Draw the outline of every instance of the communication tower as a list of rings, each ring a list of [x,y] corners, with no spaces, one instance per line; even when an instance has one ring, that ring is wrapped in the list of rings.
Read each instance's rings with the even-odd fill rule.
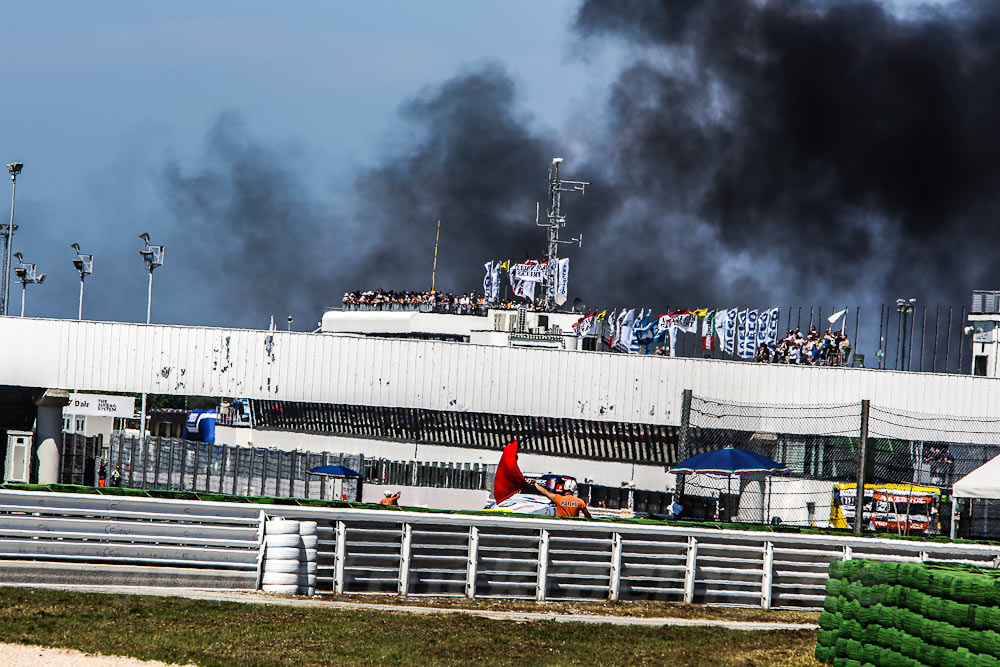
[[[558,259],[558,248],[560,243],[575,243],[582,248],[582,233],[576,238],[565,240],[559,239],[559,229],[566,226],[566,219],[561,210],[561,196],[563,192],[578,192],[582,194],[589,182],[565,180],[559,178],[559,166],[564,160],[560,157],[554,157],[549,168],[547,179],[548,185],[548,203],[546,219],[541,222],[536,206],[536,225],[546,227],[548,231],[547,263],[548,271],[545,283],[544,305],[546,309],[551,309],[555,303],[555,284]]]

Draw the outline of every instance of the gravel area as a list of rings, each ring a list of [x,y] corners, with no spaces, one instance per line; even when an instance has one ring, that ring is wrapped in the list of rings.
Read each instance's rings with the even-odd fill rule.
[[[166,667],[167,663],[156,661],[146,661],[128,657],[84,653],[74,650],[23,645],[0,643],[0,654],[6,664],[22,667],[94,667],[98,666],[121,667]],[[193,664],[184,667],[195,667]]]

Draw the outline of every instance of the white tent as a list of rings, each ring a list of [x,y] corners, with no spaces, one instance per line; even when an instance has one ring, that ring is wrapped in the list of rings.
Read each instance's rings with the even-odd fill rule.
[[[954,483],[952,494],[953,499],[952,503],[953,513],[951,524],[951,535],[952,539],[956,538],[958,519],[958,498],[1000,499],[1000,456],[997,456]]]
[[[959,480],[954,484],[952,493],[953,497],[977,498],[986,499],[1000,499],[1000,456],[997,456]]]

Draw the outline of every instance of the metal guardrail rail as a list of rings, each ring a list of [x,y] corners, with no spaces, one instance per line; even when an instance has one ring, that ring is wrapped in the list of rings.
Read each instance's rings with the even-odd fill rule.
[[[990,567],[1000,561],[1000,545],[942,543],[891,539],[728,530],[682,526],[562,520],[498,515],[449,514],[350,508],[318,508],[9,491],[0,491],[0,558],[102,562],[253,570],[258,564],[263,515],[318,521],[317,590],[336,593],[553,600],[656,600],[778,608],[820,609],[830,561],[853,558],[922,561],[960,561]]]
[[[257,571],[261,541],[261,508],[243,505],[115,496],[99,496],[57,493],[40,493],[0,490],[0,559],[13,559],[195,568],[210,570]]]

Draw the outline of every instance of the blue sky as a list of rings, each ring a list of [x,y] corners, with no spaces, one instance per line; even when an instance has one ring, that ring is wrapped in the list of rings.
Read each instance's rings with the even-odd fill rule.
[[[145,314],[145,271],[137,252],[143,230],[162,243],[175,221],[154,181],[157,168],[165,159],[192,166],[200,159],[204,137],[221,113],[238,113],[248,134],[295,164],[294,173],[318,198],[343,212],[351,208],[350,182],[356,171],[405,140],[394,120],[399,105],[424,89],[485,61],[499,61],[517,83],[521,104],[543,125],[558,126],[603,75],[600,63],[582,64],[569,31],[576,2],[366,2],[163,2],[1,2],[0,39],[8,55],[0,72],[0,159],[26,164],[18,181],[15,247],[49,276],[44,286],[29,288],[28,314],[65,318],[75,315],[78,282],[69,246],[73,241],[95,255],[95,274],[88,280],[84,316],[96,319],[140,320]],[[207,286],[195,269],[178,262],[185,249],[168,244],[166,265],[154,276],[153,321],[264,326],[270,313],[254,312],[235,321],[219,321],[205,306],[189,307],[199,293],[208,300],[239,292],[240,275],[212,276]],[[226,243],[208,230],[195,244]],[[320,313],[295,313],[306,329]],[[10,311],[20,310],[20,289],[13,290]]]

